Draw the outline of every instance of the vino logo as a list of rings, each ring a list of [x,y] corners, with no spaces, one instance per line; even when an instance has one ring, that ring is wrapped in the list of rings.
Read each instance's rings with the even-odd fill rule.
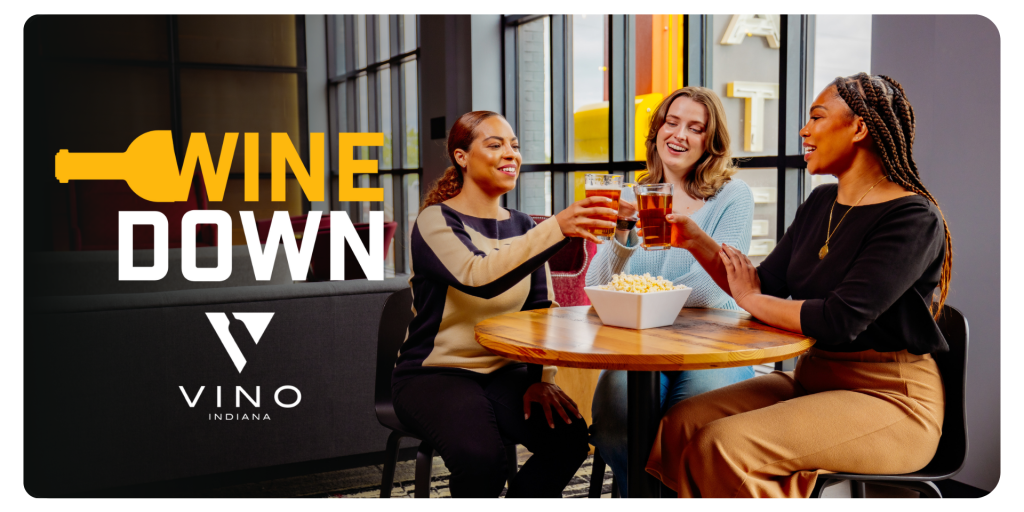
[[[225,313],[215,312],[206,314],[216,333],[239,373],[241,373],[247,361],[241,352],[229,329],[230,321]],[[258,344],[274,314],[275,313],[232,313],[233,317],[245,325],[255,344]]]

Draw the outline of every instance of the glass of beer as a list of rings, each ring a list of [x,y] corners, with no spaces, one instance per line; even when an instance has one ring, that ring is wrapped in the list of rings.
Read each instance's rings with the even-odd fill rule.
[[[639,221],[641,228],[641,245],[646,250],[663,250],[671,247],[671,224],[666,219],[666,215],[672,213],[673,191],[673,185],[669,183],[638,185],[635,188],[638,199]]]
[[[585,187],[586,197],[599,196],[603,196],[611,199],[612,203],[600,206],[609,208],[617,211],[619,208],[619,201],[623,183],[623,177],[619,175],[609,174],[602,175],[594,174],[587,174],[585,177]],[[610,240],[614,235],[614,228],[591,228],[591,233],[601,240]],[[615,214],[610,215],[600,215],[594,218],[608,221],[615,223],[617,219]]]

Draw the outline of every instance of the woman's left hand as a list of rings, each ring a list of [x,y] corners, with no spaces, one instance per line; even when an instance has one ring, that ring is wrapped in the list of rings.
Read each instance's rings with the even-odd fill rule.
[[[750,297],[761,293],[759,279],[756,268],[747,256],[735,248],[722,243],[722,248],[719,253],[726,271],[731,294],[740,307],[744,307],[743,302]]]
[[[544,382],[539,382],[530,386],[524,395],[523,400],[526,420],[530,419],[531,402],[536,402],[541,405],[550,428],[555,428],[552,412],[552,407],[568,425],[572,421],[566,410],[570,411],[578,418],[583,419],[575,402],[560,388],[556,385]]]

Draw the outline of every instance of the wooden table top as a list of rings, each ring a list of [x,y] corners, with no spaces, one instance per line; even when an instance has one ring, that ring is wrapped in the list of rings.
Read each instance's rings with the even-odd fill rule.
[[[803,353],[814,344],[813,338],[778,329],[759,322],[745,312],[716,309],[684,308],[672,326],[637,330],[603,325],[592,306],[577,306],[518,312],[494,317],[475,325],[476,340],[493,353],[524,362],[578,368],[655,371],[689,370],[746,366],[785,360]]]

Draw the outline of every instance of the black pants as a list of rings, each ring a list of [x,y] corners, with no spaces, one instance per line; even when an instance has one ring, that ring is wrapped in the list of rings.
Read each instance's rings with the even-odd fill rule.
[[[573,423],[567,424],[554,413],[555,429],[549,428],[540,404],[533,403],[529,421],[524,419],[523,396],[528,387],[539,381],[539,376],[522,366],[488,375],[468,374],[433,374],[414,377],[396,384],[393,391],[395,410],[402,422],[415,429],[435,447],[451,472],[450,489],[452,497],[498,497],[503,489],[509,463],[504,446],[521,443],[533,453],[509,487],[505,497],[558,497],[584,461],[589,450],[587,428],[584,420],[570,414]]]

